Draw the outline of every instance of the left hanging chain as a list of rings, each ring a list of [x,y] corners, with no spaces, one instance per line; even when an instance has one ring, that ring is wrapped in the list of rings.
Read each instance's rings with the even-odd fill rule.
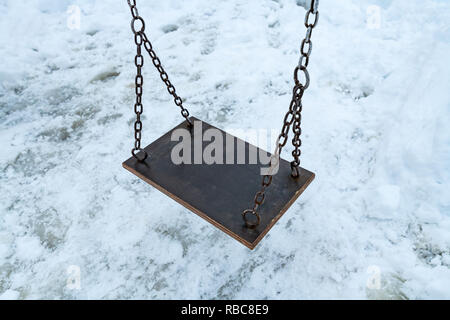
[[[185,108],[184,108],[182,99],[177,95],[176,90],[172,83],[170,81],[168,75],[162,66],[160,60],[153,49],[151,42],[148,39],[145,33],[145,23],[142,17],[140,17],[136,5],[136,0],[127,0],[132,15],[131,28],[135,38],[135,43],[137,47],[137,52],[135,58],[135,63],[137,70],[137,74],[135,80],[135,85],[136,99],[134,109],[136,116],[136,120],[134,124],[135,138],[135,142],[134,147],[131,152],[134,158],[141,162],[145,161],[149,154],[141,147],[142,125],[141,116],[143,112],[142,96],[143,92],[143,83],[142,68],[144,64],[144,59],[141,53],[143,45],[145,49],[149,54],[153,64],[158,71],[162,80],[165,84],[169,93],[173,96],[174,102],[181,110],[181,114],[186,120],[189,126],[193,126],[189,118],[189,111]],[[137,29],[139,23],[141,29]],[[142,152],[143,156],[137,156]]]

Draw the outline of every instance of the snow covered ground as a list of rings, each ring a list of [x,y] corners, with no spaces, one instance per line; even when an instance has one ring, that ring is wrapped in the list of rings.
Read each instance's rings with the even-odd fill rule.
[[[0,0],[0,298],[10,299],[215,298],[302,298],[423,299],[450,298],[450,2],[443,0],[323,0],[320,4],[320,22],[313,34],[314,47],[310,63],[311,85],[304,97],[302,166],[317,173],[313,183],[253,252],[124,170],[120,163],[128,157],[132,146],[134,55],[135,49],[129,25],[130,15],[126,1]],[[279,130],[290,99],[293,67],[297,64],[299,43],[304,34],[304,0],[138,1],[140,13],[146,20],[147,32],[191,114],[222,128],[260,129],[267,128]],[[144,102],[145,114],[143,141],[146,145],[182,120],[148,58],[145,68]],[[80,25],[77,29],[76,8],[80,9]],[[289,146],[282,157],[290,159]]]

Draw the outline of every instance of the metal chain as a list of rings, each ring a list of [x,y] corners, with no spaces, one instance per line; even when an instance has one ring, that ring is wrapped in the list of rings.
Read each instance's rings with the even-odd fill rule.
[[[142,20],[142,31],[136,31],[134,23],[138,19],[138,15],[133,21],[131,25],[134,34],[134,38],[136,46],[137,52],[136,50],[135,62],[137,73],[135,79],[135,87],[136,99],[134,109],[136,116],[136,120],[134,124],[135,138],[135,143],[131,153],[139,161],[144,161],[148,157],[148,153],[143,149],[141,148],[142,128],[141,115],[143,112],[142,96],[143,92],[143,83],[142,68],[144,64],[144,59],[141,53],[141,49],[143,41],[142,32],[146,26]],[[141,151],[143,153],[143,157],[138,157],[138,155]]]
[[[152,60],[153,64],[160,74],[160,77],[166,86],[168,91],[174,98],[174,102],[181,110],[181,114],[185,119],[188,122],[189,126],[192,126],[192,123],[189,118],[190,113],[183,105],[182,99],[178,95],[175,88],[169,79],[168,75],[162,65],[160,60],[157,56],[150,41],[144,33],[143,35],[144,43],[144,47],[149,54]]]
[[[132,15],[131,28],[134,35],[137,48],[137,53],[135,59],[135,63],[137,70],[137,74],[135,79],[136,95],[136,100],[134,108],[136,115],[136,119],[134,127],[135,131],[135,145],[132,151],[132,155],[139,161],[144,161],[148,156],[147,152],[141,148],[142,127],[141,116],[143,109],[142,101],[143,83],[142,68],[144,63],[144,59],[141,53],[142,44],[149,54],[155,67],[158,71],[161,79],[165,84],[169,93],[173,96],[174,102],[181,110],[181,114],[186,120],[189,126],[193,126],[189,118],[189,111],[183,106],[183,102],[176,92],[176,89],[170,81],[167,73],[161,64],[160,60],[156,54],[150,41],[145,33],[145,22],[142,17],[140,17],[136,4],[136,0],[127,0]],[[138,21],[142,27],[139,30],[135,27]],[[143,153],[144,157],[138,157],[139,152]]]
[[[303,94],[304,90],[301,90],[300,98],[296,97],[296,104],[297,106],[293,124],[292,129],[294,136],[292,140],[292,143],[295,149],[291,152],[294,159],[291,163],[292,177],[296,178],[299,177],[299,170],[301,150],[300,149],[302,142],[300,138],[301,132],[301,116],[302,106],[301,97]]]
[[[292,175],[293,178],[299,178],[299,173],[300,157],[301,153],[300,148],[302,143],[300,138],[301,132],[301,122],[302,98],[305,91],[309,86],[310,82],[310,78],[307,69],[309,63],[309,59],[312,49],[311,35],[318,22],[319,15],[318,8],[319,0],[311,0],[311,5],[305,16],[305,20],[304,24],[307,29],[305,38],[302,40],[300,50],[301,55],[297,66],[294,71],[294,85],[292,98],[289,109],[284,118],[283,126],[280,135],[278,136],[275,151],[271,157],[269,173],[263,176],[261,189],[255,195],[253,202],[253,208],[244,210],[242,216],[247,227],[252,229],[257,227],[260,223],[261,218],[257,210],[264,202],[266,189],[270,186],[273,177],[272,174],[274,167],[277,167],[279,163],[279,157],[283,148],[287,143],[290,126],[293,124],[292,128],[294,136],[292,142],[294,149],[292,152],[294,159],[291,163]],[[299,71],[302,71],[305,79],[303,85],[299,79]],[[255,217],[257,221],[252,223],[246,218],[249,214]],[[313,22],[310,21],[314,18]]]

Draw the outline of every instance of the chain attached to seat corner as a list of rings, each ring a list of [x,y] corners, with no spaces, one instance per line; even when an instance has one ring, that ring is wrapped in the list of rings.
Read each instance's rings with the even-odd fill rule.
[[[261,218],[258,212],[259,207],[264,203],[266,190],[270,185],[272,181],[274,167],[278,167],[280,154],[287,141],[290,127],[293,123],[292,130],[294,135],[292,142],[294,149],[292,152],[294,159],[291,163],[291,167],[292,171],[291,176],[294,178],[298,178],[300,174],[299,170],[301,150],[300,149],[302,142],[300,137],[301,133],[301,122],[302,98],[305,91],[309,86],[310,79],[307,67],[309,63],[309,59],[312,49],[311,35],[318,22],[319,15],[318,8],[319,0],[311,0],[311,5],[305,16],[304,24],[307,29],[305,38],[302,40],[300,50],[301,55],[297,66],[294,71],[294,85],[292,97],[288,111],[285,116],[283,126],[280,134],[277,139],[276,147],[270,161],[271,165],[268,174],[263,176],[261,189],[256,194],[253,201],[254,205],[251,209],[246,209],[241,213],[247,228],[254,229],[260,224]],[[299,79],[299,74],[301,70],[303,74],[305,83],[301,83]],[[256,218],[256,222],[250,222],[247,216],[250,214]],[[311,18],[313,18],[314,22],[310,22]]]
[[[134,109],[136,116],[136,120],[134,125],[135,133],[135,144],[132,150],[132,154],[138,161],[143,162],[148,156],[147,152],[141,148],[142,126],[141,117],[143,110],[142,98],[143,88],[143,83],[142,68],[144,64],[144,59],[141,53],[142,45],[149,54],[153,64],[158,71],[161,79],[167,87],[168,92],[172,95],[174,102],[181,110],[181,114],[186,120],[189,126],[193,126],[189,118],[189,112],[185,107],[184,109],[182,98],[178,96],[175,88],[171,82],[167,73],[163,67],[160,60],[156,54],[150,41],[145,33],[145,20],[139,15],[135,0],[127,0],[132,15],[131,28],[134,35],[137,48],[137,53],[135,57],[135,63],[137,70],[137,74],[135,79],[136,99]],[[140,29],[137,29],[136,23],[140,22]],[[144,153],[142,157],[137,157],[140,152]]]

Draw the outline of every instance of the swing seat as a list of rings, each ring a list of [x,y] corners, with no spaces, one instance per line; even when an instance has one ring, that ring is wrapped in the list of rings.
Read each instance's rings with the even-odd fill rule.
[[[253,229],[247,228],[241,214],[244,210],[252,207],[254,195],[261,187],[261,164],[230,164],[226,164],[225,156],[230,150],[224,150],[224,164],[174,164],[171,158],[171,151],[180,141],[172,141],[171,137],[174,130],[182,128],[189,130],[188,122],[184,121],[145,148],[149,156],[144,162],[137,161],[133,156],[123,163],[123,167],[229,235],[251,249],[255,247],[313,180],[315,174],[299,167],[299,177],[295,178],[291,177],[291,167],[288,161],[280,159],[278,172],[273,176],[272,184],[266,192],[266,200],[258,209],[261,219],[259,225]],[[220,131],[224,138],[224,148],[226,139],[234,139],[234,153],[235,160],[238,153],[238,146],[245,145],[245,154],[249,153],[249,148],[258,148],[202,121],[202,138],[204,131],[213,128]],[[191,122],[200,121],[194,117],[190,117]],[[189,134],[194,135],[198,133],[191,129]],[[211,142],[203,142],[203,149]]]

